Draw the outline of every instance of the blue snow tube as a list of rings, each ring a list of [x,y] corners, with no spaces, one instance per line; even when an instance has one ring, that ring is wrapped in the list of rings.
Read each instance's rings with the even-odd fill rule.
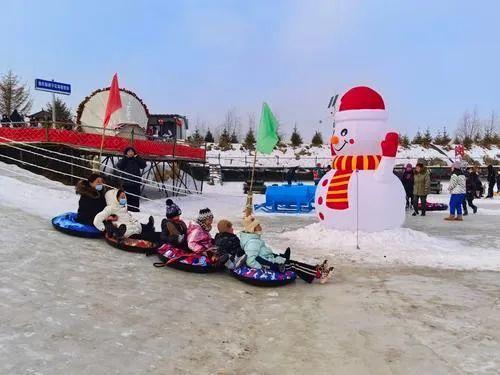
[[[52,224],[55,229],[69,235],[80,237],[89,238],[98,238],[103,236],[102,232],[92,225],[84,224],[80,223],[76,221],[77,213],[66,213],[53,218],[52,220]]]
[[[296,276],[295,272],[291,271],[287,271],[283,273],[270,270],[250,268],[244,265],[231,271],[232,275],[238,279],[244,282],[255,286],[270,287],[274,287],[286,285],[292,283],[296,280]]]

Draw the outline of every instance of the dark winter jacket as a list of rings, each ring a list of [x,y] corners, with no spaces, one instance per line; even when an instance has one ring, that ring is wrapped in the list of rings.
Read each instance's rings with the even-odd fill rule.
[[[215,237],[215,243],[220,253],[226,254],[232,256],[241,256],[245,253],[241,247],[239,238],[235,234],[224,232],[220,233],[217,233]]]
[[[430,191],[430,176],[428,171],[425,167],[419,172],[421,173],[415,172],[414,177],[414,182],[413,193],[414,195],[423,196],[428,195]]]
[[[407,170],[405,169],[401,178],[402,183],[404,187],[405,191],[407,195],[413,195],[414,187],[414,175],[413,170]]]
[[[92,187],[87,180],[81,180],[76,186],[76,193],[80,195],[78,214],[76,220],[81,223],[91,225],[93,225],[93,222],[96,215],[103,210],[106,206],[105,194],[106,192],[104,189],[99,192]]]
[[[184,250],[188,250],[187,239],[187,225],[181,220],[175,221],[167,218],[167,225],[162,230],[160,236],[160,240],[162,244],[169,244],[177,248]]]
[[[487,179],[488,183],[494,185],[496,182],[496,178],[493,166],[492,165],[488,165],[487,170],[488,170]]]
[[[296,175],[297,167],[293,167],[289,169],[286,174],[286,180],[290,185],[292,182],[292,181],[296,180]]]
[[[123,186],[135,186],[140,183],[142,174],[141,170],[146,168],[146,163],[141,157],[136,154],[134,157],[127,157],[126,155],[117,163],[117,167],[120,171],[125,172],[122,176],[123,178]],[[126,153],[130,147],[124,152]],[[137,182],[128,181],[130,180],[136,181]]]

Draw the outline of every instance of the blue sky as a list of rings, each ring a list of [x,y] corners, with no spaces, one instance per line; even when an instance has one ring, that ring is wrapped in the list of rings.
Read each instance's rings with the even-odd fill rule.
[[[234,106],[245,122],[248,113],[259,113],[262,101],[267,101],[289,134],[295,122],[307,138],[317,129],[329,135],[329,126],[318,122],[326,115],[326,106],[331,95],[360,84],[372,86],[384,96],[393,128],[413,135],[417,129],[448,127],[453,129],[464,110],[477,107],[481,116],[486,117],[492,109],[500,113],[500,30],[499,25],[500,1],[381,1],[332,0],[176,1],[70,1],[0,0],[3,35],[0,74],[11,69],[32,86],[35,78],[53,79],[73,84],[73,95],[64,98],[75,109],[80,101],[96,88],[107,86],[115,72],[119,73],[120,85],[136,92],[154,113],[179,113],[188,115],[192,122],[205,121],[214,127],[220,124],[228,108]],[[36,111],[49,100],[50,94],[34,91],[35,106]]]

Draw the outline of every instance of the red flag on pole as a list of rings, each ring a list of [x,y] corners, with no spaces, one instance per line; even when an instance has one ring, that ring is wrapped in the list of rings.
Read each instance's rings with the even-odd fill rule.
[[[106,128],[109,122],[111,116],[114,112],[122,107],[121,99],[120,94],[118,83],[118,78],[116,72],[113,77],[109,93],[104,121],[104,128]]]

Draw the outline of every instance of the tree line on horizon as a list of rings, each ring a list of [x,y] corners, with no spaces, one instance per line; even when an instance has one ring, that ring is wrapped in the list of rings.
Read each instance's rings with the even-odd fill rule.
[[[446,147],[453,143],[462,144],[466,148],[470,148],[473,144],[485,147],[500,146],[500,135],[498,129],[498,116],[493,110],[486,119],[481,119],[476,108],[471,112],[465,111],[457,124],[453,139],[445,126],[432,136],[429,126],[423,133],[419,129],[411,140],[407,134],[400,134],[400,146],[405,147],[412,145],[420,145],[427,148],[432,144]],[[235,107],[231,107],[227,111],[221,124],[217,127],[209,127],[205,121],[197,119],[194,133],[188,137],[188,141],[194,144],[211,143],[216,143],[220,149],[225,150],[231,149],[233,144],[241,143],[247,150],[254,150],[256,141],[256,127],[255,114],[249,113],[246,123],[247,131],[242,135],[243,122]],[[30,89],[27,83],[23,83],[20,77],[10,70],[0,77],[0,114],[3,119],[9,119],[15,110],[22,117],[27,116],[33,105]],[[56,121],[64,123],[73,121],[73,114],[69,106],[61,98],[56,97],[55,105]],[[303,138],[296,124],[287,142],[281,126],[277,129],[280,141],[279,145],[284,146],[288,144],[294,147],[300,147],[304,142]],[[320,131],[316,131],[310,141],[309,145],[318,147],[324,144],[323,136]],[[52,113],[52,102],[50,101],[41,109],[47,112]],[[275,114],[279,122],[279,115]]]

